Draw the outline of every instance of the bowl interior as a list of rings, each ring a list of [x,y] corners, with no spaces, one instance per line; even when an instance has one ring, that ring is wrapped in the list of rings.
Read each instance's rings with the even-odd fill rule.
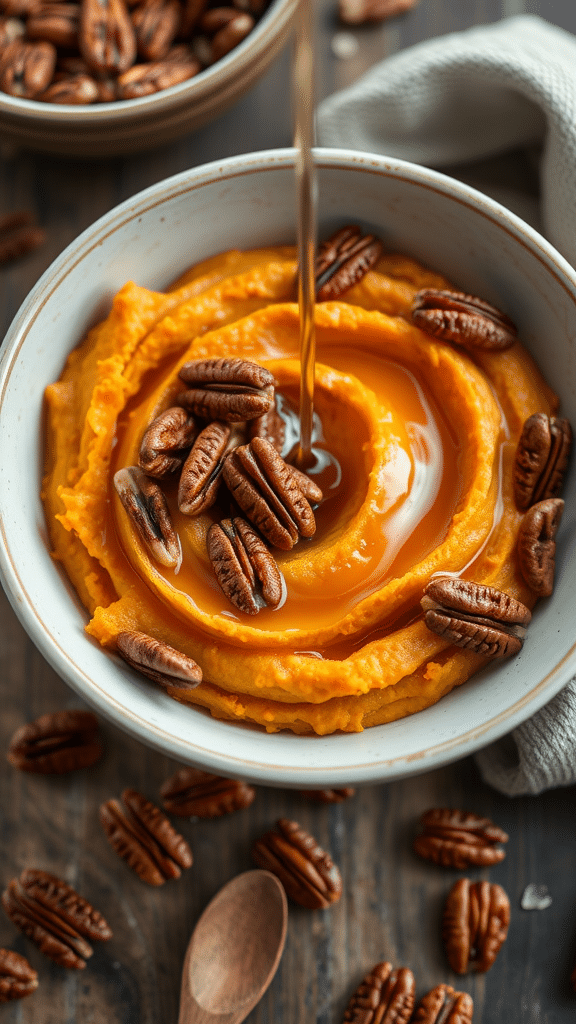
[[[0,505],[0,572],[14,609],[49,663],[84,697],[123,728],[180,761],[256,781],[296,786],[373,782],[419,772],[467,754],[508,731],[552,697],[576,669],[576,643],[571,611],[575,595],[575,472],[567,480],[565,514],[558,537],[557,578],[553,597],[537,606],[524,649],[518,657],[485,670],[431,708],[403,720],[355,734],[313,737],[266,733],[255,728],[216,721],[203,712],[180,706],[98,647],[84,633],[85,614],[50,554],[39,491],[42,468],[41,412],[44,386],[59,376],[67,354],[108,310],[112,296],[127,279],[160,290],[190,265],[219,251],[295,241],[295,194],[292,150],[239,157],[190,171],[148,189],[106,215],[71,245],[45,274],[19,312],[5,342],[0,370],[0,428],[4,463]],[[560,396],[562,414],[576,423],[576,275],[562,258],[530,228],[486,198],[440,174],[399,161],[339,151],[318,150],[319,233],[322,238],[345,222],[357,222],[380,234],[387,248],[405,252],[445,274],[461,289],[482,296],[505,310],[517,323],[521,337]]]

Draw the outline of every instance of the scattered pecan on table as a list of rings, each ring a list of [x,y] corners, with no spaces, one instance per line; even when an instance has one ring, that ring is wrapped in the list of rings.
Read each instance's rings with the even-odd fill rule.
[[[459,292],[430,288],[419,291],[414,297],[411,310],[412,322],[427,333],[442,340],[452,342],[467,348],[493,351],[506,349],[514,343],[517,333],[515,325],[506,315],[482,299]]]
[[[207,545],[208,555],[220,587],[230,602],[241,611],[247,614],[257,614],[263,606],[275,608],[280,604],[283,594],[283,583],[280,571],[274,558],[254,528],[242,517],[232,517],[211,525],[207,534]]]
[[[193,862],[192,852],[187,842],[173,827],[167,817],[150,801],[133,789],[125,789],[122,794],[123,805],[119,800],[111,799],[100,806],[100,821],[111,845],[145,883],[156,886],[163,885],[166,881],[180,877],[182,870],[190,867]]]
[[[445,984],[439,984],[422,998],[418,1003],[410,1024],[472,1024],[473,1014],[473,1001],[469,994],[456,991],[452,986]]]
[[[498,953],[506,938],[510,919],[510,905],[507,895],[501,886],[484,881],[472,882],[468,879],[461,879],[455,883],[447,898],[443,915],[442,932],[447,958],[453,970],[460,975],[470,970],[486,972],[493,966]]]
[[[116,637],[117,651],[130,666],[165,689],[172,686],[182,689],[193,689],[202,681],[202,671],[194,660],[171,646],[144,633],[136,631],[121,631]]]
[[[339,230],[330,238],[319,245],[315,268],[316,300],[321,301],[337,299],[354,285],[359,282],[378,260],[383,250],[382,242],[377,237],[370,234],[363,234],[358,226],[350,225]]]
[[[99,733],[99,724],[95,715],[88,711],[76,710],[66,710],[44,715],[34,721],[21,726],[13,735],[8,748],[7,757],[10,764],[22,771],[39,774],[62,774],[93,765],[101,758],[103,749]]]
[[[224,461],[223,474],[224,480],[235,500],[247,517],[269,543],[282,550],[290,550],[301,537],[309,538],[314,535],[316,527],[314,513],[301,488],[298,478],[269,441],[256,436],[247,444],[235,448]]]
[[[341,21],[349,25],[357,25],[372,22],[377,23],[404,13],[416,6],[419,0],[339,0],[338,9]]]
[[[181,555],[180,543],[172,521],[165,496],[157,481],[149,477],[138,467],[133,466],[120,469],[114,474],[114,486],[125,511],[153,558],[161,565],[174,568],[178,563]]]
[[[190,767],[180,769],[163,784],[160,791],[164,808],[169,813],[181,816],[203,818],[215,818],[250,806],[255,799],[256,791],[254,787],[242,781],[219,776]]]
[[[389,962],[382,962],[375,965],[365,977],[352,996],[344,1015],[344,1024],[406,1024],[410,1021],[415,999],[415,981],[412,971],[407,968],[393,969]]]
[[[523,578],[537,597],[546,597],[551,595],[554,587],[556,543],[555,539],[564,509],[564,500],[557,498],[549,498],[535,504],[527,511],[519,527],[517,544],[518,562]]]
[[[277,821],[277,831],[272,830],[262,836],[254,845],[252,855],[258,866],[274,873],[281,881],[289,897],[299,904],[309,909],[326,908],[340,899],[342,892],[342,880],[339,871],[329,854],[320,847],[314,837],[302,828],[297,822],[282,818]]]
[[[0,1004],[26,997],[34,992],[38,986],[38,974],[30,965],[25,957],[12,950],[0,948]]]
[[[414,841],[414,850],[421,857],[441,865],[462,869],[472,865],[481,866],[496,864],[504,859],[506,852],[497,845],[508,842],[508,835],[489,819],[462,810],[447,808],[433,808],[422,814],[421,820],[424,830]]]
[[[541,412],[532,415],[525,421],[517,447],[513,473],[514,477],[514,498],[519,509],[524,510],[545,499],[558,497],[562,487],[572,444],[572,430],[568,420],[551,417]]]
[[[178,374],[188,389],[177,396],[178,403],[199,417],[210,420],[223,420],[229,422],[241,422],[261,416],[269,410],[274,400],[274,378],[266,368],[250,361],[232,357],[190,361],[183,365]]]
[[[342,788],[331,788],[312,790],[301,790],[300,793],[306,799],[321,803],[329,804],[342,802],[350,798],[355,795],[355,789],[351,787],[344,787]]]
[[[46,235],[44,230],[36,225],[32,213],[24,210],[0,217],[0,265],[11,263],[27,255],[32,252],[44,243]],[[0,70],[2,66],[0,49]]]
[[[516,654],[521,650],[527,627],[531,619],[531,611],[522,603],[493,587],[456,578],[441,577],[431,580],[425,589],[421,604],[425,612],[425,621],[428,628],[457,646],[462,647],[489,658],[501,658]]]
[[[43,953],[61,966],[77,969],[85,968],[86,962],[94,952],[88,941],[103,941],[112,938],[112,932],[102,915],[96,910],[70,886],[60,879],[42,870],[29,869],[22,872],[19,878],[12,880],[2,894],[2,905],[8,917]]]

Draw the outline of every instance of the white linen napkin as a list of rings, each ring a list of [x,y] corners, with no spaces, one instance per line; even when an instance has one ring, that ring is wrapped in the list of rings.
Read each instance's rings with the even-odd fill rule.
[[[535,16],[522,16],[424,42],[383,61],[349,88],[324,100],[317,113],[318,144],[384,154],[439,168],[484,191],[539,229],[572,265],[576,267],[576,38]],[[508,795],[535,794],[549,788],[576,783],[576,679],[572,679],[548,705],[509,735],[475,755],[484,780]],[[539,203],[535,179],[534,169],[539,173]]]

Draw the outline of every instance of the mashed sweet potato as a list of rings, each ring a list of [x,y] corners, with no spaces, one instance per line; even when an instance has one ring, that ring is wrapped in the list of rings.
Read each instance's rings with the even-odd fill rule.
[[[453,647],[425,627],[419,603],[425,585],[434,573],[454,574],[492,585],[531,606],[534,600],[518,569],[515,548],[521,516],[512,499],[512,464],[523,422],[536,410],[553,415],[557,401],[519,341],[502,353],[474,353],[433,339],[410,323],[407,315],[416,290],[450,285],[405,257],[387,255],[339,301],[319,303],[316,310],[318,448],[327,454],[315,537],[275,556],[286,583],[286,600],[251,617],[230,606],[217,584],[206,552],[206,535],[214,512],[185,517],[168,494],[171,513],[182,546],[182,562],[176,569],[159,566],[139,539],[110,482],[117,468],[136,464],[143,431],[182,389],[177,370],[190,359],[239,355],[271,369],[287,408],[297,406],[299,327],[294,295],[296,267],[293,249],[283,248],[244,253],[230,252],[198,265],[164,295],[128,283],[118,292],[109,315],[70,356],[60,380],[47,388],[47,457],[43,496],[55,558],[61,561],[90,615],[87,632],[112,652],[118,632],[138,629],[194,657],[203,670],[203,683],[193,691],[170,687],[171,696],[208,708],[214,716],[302,733],[353,731],[408,715],[432,704],[485,664],[479,655]]]

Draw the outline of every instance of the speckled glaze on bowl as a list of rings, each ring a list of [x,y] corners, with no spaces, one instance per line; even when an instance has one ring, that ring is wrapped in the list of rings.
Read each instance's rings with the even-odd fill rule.
[[[0,435],[3,461],[0,494],[0,574],[15,611],[39,649],[59,674],[100,712],[143,741],[182,762],[262,783],[299,787],[337,786],[381,781],[421,772],[464,756],[510,730],[550,699],[576,670],[576,630],[573,611],[576,599],[575,512],[576,471],[570,471],[565,491],[566,509],[558,536],[557,575],[554,597],[537,605],[524,649],[518,657],[487,669],[429,709],[402,720],[354,734],[320,737],[268,734],[256,728],[220,722],[201,711],[179,705],[100,648],[82,631],[86,616],[49,553],[39,489],[42,469],[41,412],[44,386],[59,376],[67,355],[93,323],[106,313],[112,296],[127,279],[160,290],[188,266],[220,250],[294,241],[294,151],[284,150],[242,156],[195,169],[158,184],[111,211],[77,239],[46,272],[20,310],[5,341],[0,366]],[[561,412],[576,424],[576,273],[536,232],[486,197],[436,172],[395,160],[345,151],[317,150],[321,236],[345,222],[357,221],[380,234],[387,247],[403,251],[440,270],[460,287],[502,306],[518,323],[520,335],[561,397]]]
[[[5,144],[68,156],[105,157],[130,154],[163,144],[193,131],[222,114],[256,83],[289,39],[298,0],[271,0],[270,6],[244,41],[223,58],[191,79],[152,95],[130,100],[81,106],[46,103],[10,96],[0,90],[0,137]]]

